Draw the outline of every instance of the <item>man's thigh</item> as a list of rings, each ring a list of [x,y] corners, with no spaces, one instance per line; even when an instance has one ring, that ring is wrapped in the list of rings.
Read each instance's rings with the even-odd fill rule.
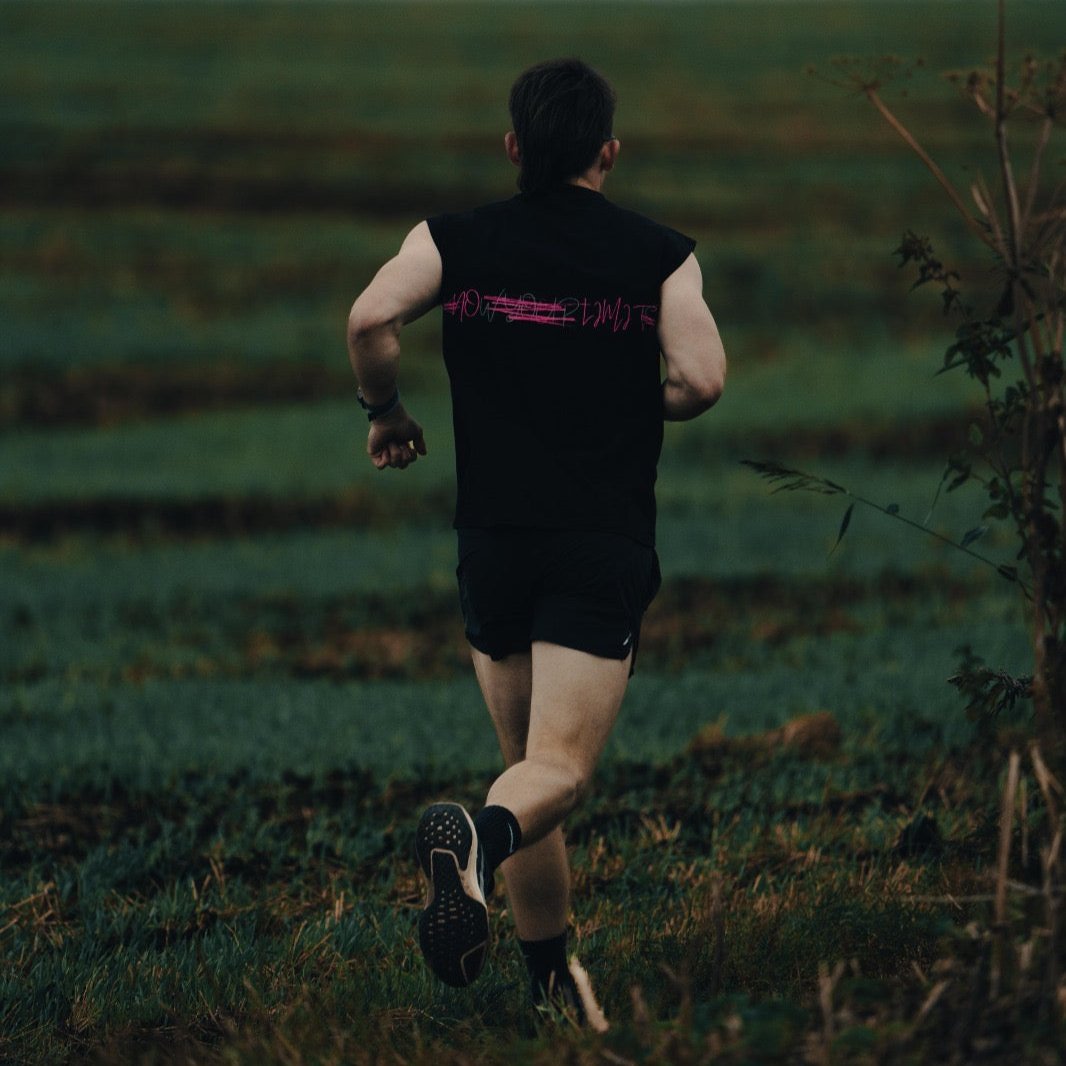
[[[517,652],[495,661],[487,654],[471,646],[471,655],[477,678],[488,710],[496,731],[505,764],[510,766],[524,758],[530,719],[532,678],[532,658],[530,652]]]
[[[630,660],[601,657],[587,652],[542,641],[534,641],[531,654],[532,680],[531,705],[526,751],[527,757],[546,757],[579,764],[584,778],[590,776],[614,725],[628,684]]]

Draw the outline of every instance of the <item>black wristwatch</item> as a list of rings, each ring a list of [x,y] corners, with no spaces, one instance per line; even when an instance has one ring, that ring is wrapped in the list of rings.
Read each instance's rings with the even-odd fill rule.
[[[372,421],[391,413],[400,403],[400,396],[398,388],[387,401],[381,404],[374,405],[367,402],[360,387],[357,391],[357,398],[360,405],[367,413],[368,421]]]

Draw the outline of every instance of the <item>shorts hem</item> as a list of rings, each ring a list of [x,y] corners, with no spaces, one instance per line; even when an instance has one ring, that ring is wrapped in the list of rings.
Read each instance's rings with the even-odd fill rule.
[[[532,642],[520,640],[495,644],[480,637],[474,637],[469,633],[465,633],[466,641],[475,649],[489,656],[494,661],[500,661],[513,654],[525,652],[529,653]]]
[[[467,642],[475,649],[488,656],[496,663],[514,654],[530,653],[533,641],[539,641],[583,652],[595,657],[622,662],[631,654],[630,677],[634,674],[638,643],[635,639],[619,655],[617,647],[607,651],[603,646],[591,647],[575,638],[560,637],[543,635],[533,637],[528,641],[518,641],[500,646],[479,638],[473,638],[466,633]]]
[[[548,643],[587,653],[596,657],[621,661],[628,657],[631,650],[631,644],[620,649],[615,641],[609,647],[605,644],[598,644],[565,635],[539,632],[533,635],[532,640]]]

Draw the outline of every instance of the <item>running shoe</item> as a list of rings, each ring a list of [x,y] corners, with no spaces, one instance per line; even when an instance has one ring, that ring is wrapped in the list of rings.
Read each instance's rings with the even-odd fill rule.
[[[464,987],[472,983],[480,973],[488,954],[490,936],[484,882],[484,861],[472,819],[460,804],[440,803],[429,806],[421,817],[416,833],[416,856],[428,883],[426,905],[419,921],[419,942],[427,964],[441,981],[455,987]]]

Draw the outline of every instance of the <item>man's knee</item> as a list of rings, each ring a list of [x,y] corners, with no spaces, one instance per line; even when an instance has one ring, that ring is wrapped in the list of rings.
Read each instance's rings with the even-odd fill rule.
[[[554,776],[558,785],[568,790],[570,806],[575,806],[585,798],[591,785],[592,770],[581,761],[560,753],[548,752],[538,752],[526,757],[526,761],[537,765]]]

